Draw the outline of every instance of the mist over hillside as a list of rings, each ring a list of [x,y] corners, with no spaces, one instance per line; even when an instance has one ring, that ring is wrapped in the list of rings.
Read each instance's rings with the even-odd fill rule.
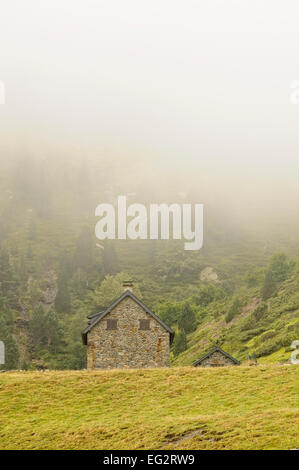
[[[2,45],[0,86],[6,93],[0,108],[0,332],[7,346],[7,368],[82,368],[86,366],[85,351],[80,336],[88,315],[106,306],[120,292],[122,279],[132,277],[143,300],[176,330],[176,342],[171,353],[173,363],[189,364],[216,340],[243,360],[253,351],[270,361],[286,360],[289,338],[297,339],[297,260],[299,256],[298,109],[290,100],[291,86],[299,71],[293,58],[298,56],[297,5],[282,9],[278,2],[242,2],[214,0],[207,2],[152,2],[145,7],[137,0],[101,2],[72,2],[72,9],[65,0],[39,3],[28,1],[6,2],[1,11],[0,38]],[[183,240],[107,240],[100,244],[95,236],[95,209],[101,203],[115,204],[120,195],[126,196],[128,203],[204,204],[204,245],[200,251],[184,251]],[[182,321],[183,311],[193,319],[191,331]]]
[[[17,155],[8,160],[2,153],[0,216],[1,230],[1,331],[8,343],[8,367],[39,367],[78,368],[85,367],[85,354],[80,335],[86,323],[86,315],[109,305],[113,298],[106,298],[107,286],[116,297],[119,290],[114,288],[126,275],[133,278],[145,302],[180,333],[179,317],[186,303],[190,304],[196,316],[195,332],[188,333],[185,349],[173,352],[173,361],[188,364],[217,340],[229,350],[245,359],[248,353],[259,350],[258,344],[249,343],[232,322],[232,330],[227,331],[227,324],[224,319],[236,297],[241,298],[236,317],[246,311],[251,314],[250,306],[256,298],[262,301],[263,284],[272,254],[283,251],[294,261],[298,256],[298,225],[292,187],[288,187],[276,197],[270,198],[265,188],[238,182],[236,175],[230,183],[223,181],[198,171],[198,180],[194,174],[167,172],[166,168],[151,172],[144,171],[148,162],[132,158],[124,164],[118,159],[75,156],[72,160],[70,150],[61,159],[58,152],[46,157],[31,154]],[[184,251],[183,240],[105,240],[100,247],[94,231],[97,220],[94,214],[96,206],[104,201],[115,205],[119,195],[126,195],[128,204],[136,202],[148,205],[152,203],[204,203],[204,245],[200,251]],[[295,304],[293,314],[284,318],[284,329],[293,324],[295,329],[282,340],[272,340],[268,353],[272,353],[290,345],[290,339],[295,335],[297,312]],[[260,330],[253,324],[250,338],[258,338],[268,330],[273,330],[277,316],[273,315]],[[277,295],[284,281],[296,282],[296,271],[290,270],[270,295]],[[216,273],[216,281],[202,276],[206,267]],[[209,301],[202,297],[204,289],[209,289]],[[248,280],[251,275],[255,280],[252,286]],[[288,359],[286,351],[281,357]]]

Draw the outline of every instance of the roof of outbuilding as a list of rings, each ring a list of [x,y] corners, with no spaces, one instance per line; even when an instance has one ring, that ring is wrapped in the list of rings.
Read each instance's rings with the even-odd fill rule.
[[[209,357],[215,352],[219,352],[228,358],[233,362],[238,365],[240,365],[240,362],[236,359],[234,358],[219,347],[215,347],[205,355],[199,359],[199,360],[194,363],[193,362],[193,366],[197,366],[201,364],[202,361]]]
[[[93,318],[98,316],[104,312],[104,310],[101,311],[96,313],[95,313],[87,315],[88,320],[89,319],[93,319]]]
[[[154,313],[147,307],[128,289],[117,299],[105,310],[88,316],[89,320],[90,320],[88,325],[86,329],[82,332],[82,336],[83,344],[87,345],[87,335],[90,330],[101,320],[119,304],[124,298],[129,297],[133,299],[137,303],[149,314],[162,326],[170,333],[170,343],[172,343],[174,336],[175,332],[169,327]]]

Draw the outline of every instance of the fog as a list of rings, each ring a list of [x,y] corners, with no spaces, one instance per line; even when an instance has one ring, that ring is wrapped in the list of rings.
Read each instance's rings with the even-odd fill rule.
[[[217,207],[222,212],[228,212],[244,222],[258,214],[276,220],[288,216],[294,220],[298,215],[299,137],[299,107],[290,102],[291,83],[299,77],[299,6],[297,0],[235,0],[169,1],[111,0],[99,1],[57,0],[38,2],[31,0],[12,0],[1,5],[0,22],[0,79],[5,85],[5,104],[0,106],[0,147],[2,168],[19,158],[56,161],[57,167],[65,162],[88,161],[96,176],[98,171],[108,171],[104,175],[114,194],[133,192],[143,191],[150,197],[179,202],[188,199]]]

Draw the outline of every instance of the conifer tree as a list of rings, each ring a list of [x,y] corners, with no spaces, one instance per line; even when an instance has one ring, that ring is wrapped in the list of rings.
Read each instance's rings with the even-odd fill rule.
[[[175,337],[173,347],[173,351],[175,356],[176,356],[187,349],[187,339],[185,331],[182,329],[183,330],[179,330]]]
[[[274,293],[276,289],[276,284],[274,280],[272,271],[273,270],[269,269],[268,270],[266,273],[262,289],[262,296],[263,300],[266,300],[270,298]]]
[[[113,242],[109,241],[106,241],[104,245],[103,256],[103,263],[104,271],[105,275],[110,274],[108,275],[113,275],[117,273],[118,269],[118,261],[117,256]]]
[[[55,308],[57,312],[62,313],[70,313],[71,309],[71,300],[68,285],[66,279],[62,276],[61,275],[58,279],[58,288],[55,300]]]
[[[0,320],[0,340],[3,341],[5,348],[5,364],[0,366],[6,370],[10,370],[18,368],[19,354],[17,345],[11,333],[11,329],[8,325],[5,317],[3,313],[1,313]]]
[[[92,236],[90,228],[84,227],[81,231],[77,239],[75,255],[74,256],[75,268],[80,268],[87,272],[92,269],[93,264],[94,252],[93,254],[94,249],[94,245]]]
[[[196,319],[195,314],[190,305],[187,301],[183,306],[182,309],[181,314],[178,321],[178,325],[180,330],[184,330],[186,334],[190,333],[196,329]]]

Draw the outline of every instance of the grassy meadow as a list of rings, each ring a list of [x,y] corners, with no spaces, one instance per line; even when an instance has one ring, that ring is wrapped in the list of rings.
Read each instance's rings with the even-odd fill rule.
[[[288,366],[260,365],[256,367],[242,366],[238,367],[197,369],[189,367],[149,370],[73,371],[25,372],[7,372],[0,375],[0,449],[198,449],[291,449],[299,447],[299,367],[292,365]]]

